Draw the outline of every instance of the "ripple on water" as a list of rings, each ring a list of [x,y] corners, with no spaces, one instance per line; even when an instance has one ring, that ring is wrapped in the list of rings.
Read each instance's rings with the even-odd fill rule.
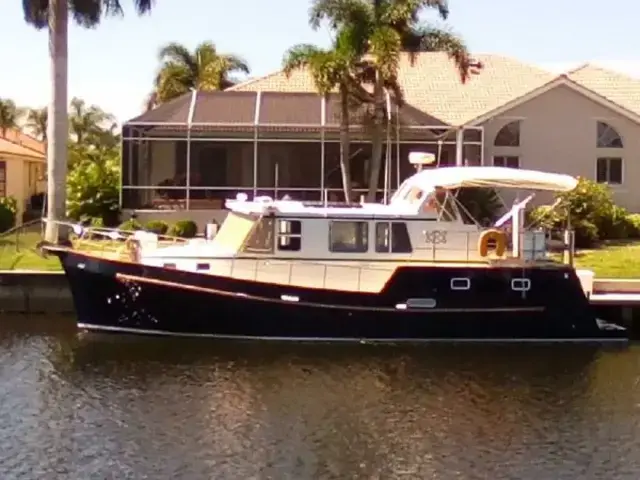
[[[15,479],[65,478],[74,479],[105,478],[206,478],[315,479],[319,478],[522,479],[640,479],[640,388],[637,382],[640,348],[617,350],[575,346],[470,346],[386,347],[309,345],[284,345],[92,336],[77,337],[66,319],[2,319],[0,325],[0,478]]]

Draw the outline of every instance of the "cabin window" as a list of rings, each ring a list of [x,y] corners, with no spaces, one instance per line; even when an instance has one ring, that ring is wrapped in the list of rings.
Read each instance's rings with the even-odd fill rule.
[[[197,271],[206,271],[210,269],[210,264],[208,263],[197,263],[196,268]]]
[[[176,264],[174,263],[164,263],[163,266],[165,268],[169,268],[174,269],[176,268]]]
[[[337,221],[330,222],[329,243],[329,249],[331,252],[354,253],[364,253],[368,251],[368,222]]]
[[[261,218],[253,228],[253,230],[243,249],[244,252],[253,253],[271,253],[273,250],[274,218]]]
[[[302,222],[298,220],[278,220],[278,237],[277,246],[278,250],[287,251],[301,251],[302,227]]]
[[[448,191],[442,190],[434,192],[437,204],[438,220],[446,222],[455,222],[458,217],[457,212],[458,210],[456,205],[454,196]]]
[[[378,253],[412,253],[412,246],[405,222],[378,222],[376,225],[376,238],[375,251]]]

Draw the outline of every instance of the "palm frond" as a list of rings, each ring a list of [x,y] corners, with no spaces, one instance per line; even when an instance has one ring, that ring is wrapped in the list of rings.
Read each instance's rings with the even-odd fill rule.
[[[121,16],[124,12],[122,5],[121,0],[71,0],[68,2],[69,14],[78,25],[88,28],[92,28],[98,25],[105,16]],[[24,17],[25,22],[33,26],[38,29],[42,29],[48,26],[49,14],[49,0],[22,0]],[[137,14],[141,15],[149,13],[155,5],[155,0],[132,0],[133,5]]]
[[[283,57],[282,64],[283,71],[288,78],[294,70],[303,68],[309,66],[315,58],[323,52],[323,50],[316,46],[311,44],[298,44],[286,51]]]
[[[461,81],[464,83],[470,79],[470,70],[473,65],[470,53],[463,39],[451,31],[432,26],[422,26],[406,32],[402,40],[404,49],[411,54],[419,52],[444,52],[451,58],[458,69]]]
[[[187,47],[181,44],[173,42],[162,47],[159,52],[158,57],[160,62],[182,65],[193,72],[197,72],[198,65],[196,56],[191,53]],[[205,45],[200,45],[199,48],[205,47]]]
[[[23,110],[17,106],[13,100],[0,98],[0,134],[3,138],[6,134],[7,130],[16,129],[20,129],[20,119],[23,113]]]
[[[323,21],[328,21],[332,29],[339,29],[347,25],[364,25],[372,23],[372,10],[371,6],[368,2],[361,0],[314,0],[310,9],[309,16],[309,23],[313,29],[318,29]]]

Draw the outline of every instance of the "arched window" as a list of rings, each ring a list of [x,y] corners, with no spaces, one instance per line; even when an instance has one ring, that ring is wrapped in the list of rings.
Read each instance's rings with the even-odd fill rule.
[[[505,147],[516,147],[520,146],[520,128],[521,120],[516,120],[509,123],[502,127],[496,136],[494,142],[494,146]]]
[[[622,138],[614,128],[605,122],[599,121],[597,123],[597,148],[623,148]]]

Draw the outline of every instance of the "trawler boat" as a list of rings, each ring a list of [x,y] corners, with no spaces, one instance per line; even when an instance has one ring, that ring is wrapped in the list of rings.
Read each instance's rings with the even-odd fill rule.
[[[405,180],[387,204],[357,204],[334,206],[260,197],[249,200],[245,194],[226,202],[229,213],[215,237],[171,242],[150,232],[101,231],[74,227],[81,238],[71,247],[48,246],[44,249],[60,258],[71,287],[80,329],[130,333],[253,339],[340,341],[594,341],[627,339],[625,328],[595,319],[584,285],[574,267],[548,260],[546,232],[541,229],[523,230],[522,212],[532,195],[517,204],[493,226],[485,229],[472,220],[455,195],[460,188],[477,186],[528,190],[567,191],[576,187],[577,179],[564,175],[496,167],[450,167],[422,170]],[[105,236],[103,251],[82,247],[82,242],[98,234]],[[106,244],[117,243],[118,250],[108,250]]]

